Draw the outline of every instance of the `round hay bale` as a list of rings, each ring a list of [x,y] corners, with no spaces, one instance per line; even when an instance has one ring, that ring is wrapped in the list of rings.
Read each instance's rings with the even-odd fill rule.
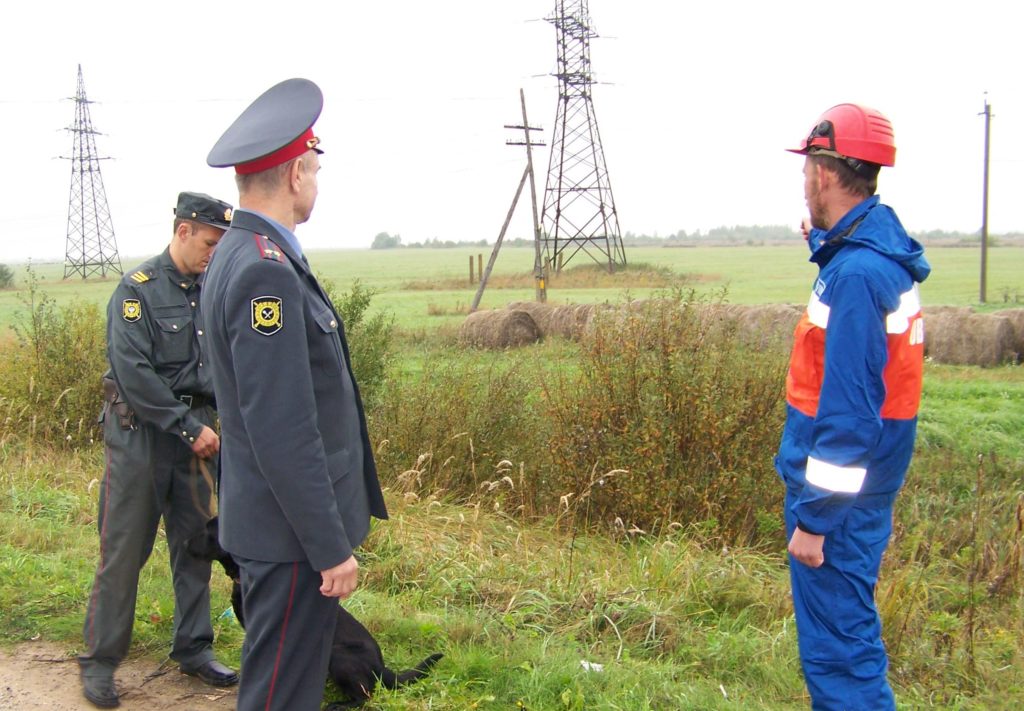
[[[573,313],[576,325],[574,339],[578,340],[592,336],[598,320],[616,314],[622,314],[621,310],[607,303],[576,304]]]
[[[966,313],[947,311],[934,314],[929,311],[925,315],[925,354],[938,363],[961,365],[995,366],[1013,358],[1014,329],[1009,320],[990,314]]]
[[[737,319],[742,312],[746,310],[746,307],[736,304],[718,303],[706,303],[695,306],[703,320],[722,321],[733,321]]]
[[[628,310],[633,312],[648,313],[662,309],[674,308],[677,305],[678,301],[672,299],[662,298],[649,298],[645,299],[634,299],[628,302]]]
[[[553,311],[556,307],[550,304],[533,301],[518,301],[509,303],[506,308],[510,310],[520,310],[525,311],[530,314],[540,332],[542,337],[549,335],[551,329],[550,322]]]
[[[540,340],[541,334],[531,315],[525,310],[509,309],[479,311],[469,314],[461,326],[459,332],[459,341],[464,344],[487,349],[501,349],[521,346],[535,343]]]
[[[792,341],[795,328],[803,313],[802,308],[788,304],[767,304],[741,307],[737,316],[737,333],[741,341],[752,347],[760,349],[772,346],[789,345]]]
[[[744,312],[746,307],[734,304],[718,303],[704,303],[693,306],[696,316],[707,338],[716,343],[726,343],[734,337],[738,330],[739,315]]]
[[[968,315],[974,312],[972,308],[968,306],[938,305],[929,305],[924,308],[925,317],[929,317],[933,315],[948,314]]]
[[[569,304],[555,307],[551,313],[549,324],[550,333],[572,340],[578,340],[586,330],[595,309],[603,308],[600,304]]]
[[[1014,361],[1020,364],[1024,358],[1024,308],[1018,308],[993,312],[993,316],[1004,319],[1010,323],[1013,331],[1013,337],[1011,345]]]

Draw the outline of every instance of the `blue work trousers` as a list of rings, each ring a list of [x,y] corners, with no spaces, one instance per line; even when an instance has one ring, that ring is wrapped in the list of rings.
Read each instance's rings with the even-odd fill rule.
[[[818,568],[808,567],[790,557],[790,569],[800,657],[814,711],[884,711],[896,709],[894,696],[886,678],[888,662],[881,636],[881,621],[873,598],[882,556],[892,532],[892,503],[887,501],[879,507],[853,506],[842,526],[824,536],[824,565]],[[796,523],[792,510],[796,495],[788,491],[785,506],[787,539],[792,536]]]

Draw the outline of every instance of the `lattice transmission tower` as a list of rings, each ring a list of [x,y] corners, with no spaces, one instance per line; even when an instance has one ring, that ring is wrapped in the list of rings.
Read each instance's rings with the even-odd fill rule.
[[[94,137],[97,133],[93,128],[84,83],[81,65],[78,65],[76,96],[72,99],[76,105],[74,126],[65,129],[73,134],[73,148],[71,157],[60,156],[71,161],[71,181],[68,213],[64,278],[79,274],[84,279],[96,274],[106,276],[108,271],[123,274],[100,168],[100,161],[108,158],[98,156]]]
[[[557,34],[557,73],[559,94],[542,214],[545,259],[558,271],[581,251],[600,264],[605,264],[610,272],[627,262],[592,98],[593,79],[590,56],[590,40],[598,36],[591,26],[587,0],[556,0],[555,14],[546,20],[555,26]]]

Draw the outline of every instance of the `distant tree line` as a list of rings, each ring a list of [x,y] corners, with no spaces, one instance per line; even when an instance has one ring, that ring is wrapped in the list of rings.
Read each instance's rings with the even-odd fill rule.
[[[691,232],[681,230],[666,236],[626,233],[622,236],[624,245],[641,246],[645,245],[670,246],[701,243],[706,244],[736,244],[755,245],[802,239],[801,235],[794,227],[782,225],[753,225],[749,226],[719,226],[705,232],[698,230]]]
[[[624,246],[669,246],[722,245],[751,246],[783,243],[802,239],[801,235],[794,227],[783,225],[750,225],[746,226],[720,226],[704,231],[698,230],[691,232],[684,230],[662,236],[625,232],[622,237]],[[371,249],[412,248],[450,248],[472,246],[488,247],[490,243],[485,239],[470,241],[441,240],[437,237],[420,242],[403,244],[400,236],[382,232],[375,236]],[[974,246],[980,241],[980,232],[968,233],[939,230],[912,232],[911,236],[925,244],[940,244],[950,246]],[[1009,244],[1024,245],[1024,233],[989,234],[990,245]],[[510,247],[533,247],[533,238],[505,238],[503,245]]]
[[[485,247],[489,245],[486,239],[482,239],[475,241],[463,241],[441,240],[437,237],[420,242],[415,242],[403,245],[400,235],[391,235],[385,231],[376,235],[371,245],[371,249],[382,249],[405,248],[413,249],[428,248],[452,248],[470,246],[478,246]],[[532,245],[532,241],[518,240],[524,243]],[[503,243],[509,245],[508,240]]]

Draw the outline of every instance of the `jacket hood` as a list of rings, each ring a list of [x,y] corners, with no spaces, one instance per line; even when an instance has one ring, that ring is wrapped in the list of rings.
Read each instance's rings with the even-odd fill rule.
[[[888,257],[903,266],[916,282],[924,282],[932,270],[924,255],[924,249],[921,244],[909,236],[893,210],[886,205],[881,204],[879,196],[875,195],[865,200],[852,209],[829,231],[814,230],[808,241],[813,253],[810,260],[824,266],[844,244],[860,244]],[[838,244],[829,244],[836,236],[843,240]]]

